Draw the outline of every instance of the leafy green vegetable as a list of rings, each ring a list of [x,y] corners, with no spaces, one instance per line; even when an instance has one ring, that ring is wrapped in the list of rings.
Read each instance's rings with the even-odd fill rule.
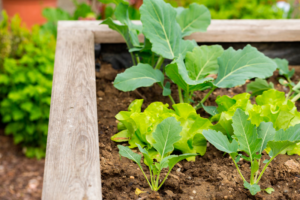
[[[203,131],[203,134],[206,139],[218,149],[229,154],[233,161],[240,175],[244,182],[244,187],[250,190],[250,194],[254,195],[262,190],[258,184],[267,167],[276,156],[297,144],[300,140],[300,124],[290,127],[286,130],[281,129],[277,131],[273,128],[273,122],[263,122],[257,127],[247,119],[250,117],[242,110],[237,108],[232,118],[233,134],[231,143],[225,135],[226,133],[219,132],[210,129]],[[241,151],[247,154],[247,156],[241,155],[245,160],[250,162],[251,168],[250,182],[246,181],[236,162],[239,155],[237,151]],[[261,172],[259,172],[259,168],[261,161],[262,152],[266,147],[270,148],[269,154],[270,158],[265,164]]]
[[[177,15],[176,19],[181,28],[182,33],[182,37],[187,36],[195,32],[205,32],[210,23],[211,19],[210,13],[208,9],[204,6],[196,3],[191,3],[193,4],[190,4],[188,9],[182,9],[180,13]]]
[[[252,82],[247,85],[247,89],[246,92],[252,92],[252,96],[255,96],[260,95],[265,91],[269,90],[270,89],[274,89],[274,86],[272,82],[268,83],[266,80],[258,78],[256,78],[254,82]]]
[[[227,96],[217,97],[216,102],[218,105],[218,114],[214,115],[211,119],[212,122],[218,122],[212,128],[217,131],[222,131],[220,132],[226,133],[229,138],[233,135],[232,118],[237,108],[244,110],[249,115],[249,119],[251,119],[251,123],[259,127],[262,122],[272,122],[273,126],[276,130],[282,129],[285,130],[290,127],[300,123],[300,114],[297,109],[293,102],[292,102],[286,98],[284,92],[280,92],[273,89],[271,89],[264,92],[260,95],[256,97],[256,104],[251,104],[250,98],[250,94],[246,93],[240,94],[230,98]],[[300,155],[300,150],[297,145],[287,150],[287,154],[296,154]]]
[[[118,145],[120,155],[136,162],[143,173],[151,189],[155,191],[158,191],[165,181],[175,164],[182,160],[194,156],[198,155],[192,153],[188,154],[174,155],[170,155],[174,148],[174,144],[181,139],[180,133],[182,129],[179,122],[174,117],[170,117],[165,119],[160,123],[157,126],[156,130],[153,134],[154,143],[153,146],[159,154],[160,159],[156,163],[150,155],[148,150],[142,148],[138,143],[137,145],[141,153],[143,154],[145,161],[144,163],[149,167],[150,175],[150,182],[148,179],[141,165],[141,155],[133,152],[129,147],[125,147],[121,145]],[[163,181],[159,184],[161,170],[165,168],[169,168],[168,172]]]
[[[122,111],[116,115],[116,119],[125,127],[118,133],[111,138],[113,141],[120,142],[128,141],[130,148],[136,148],[138,143],[142,147],[146,147],[147,150],[153,152],[151,158],[155,158],[160,161],[160,153],[152,149],[160,149],[155,145],[159,135],[163,136],[167,131],[157,129],[157,125],[167,118],[173,117],[179,122],[170,126],[174,132],[179,131],[180,139],[174,143],[174,148],[184,153],[196,153],[202,155],[204,155],[206,151],[206,140],[202,135],[202,131],[209,128],[212,124],[208,119],[202,118],[197,114],[195,110],[191,105],[183,103],[173,105],[174,110],[168,108],[168,104],[163,104],[160,102],[151,103],[142,113],[141,108],[143,100],[134,100],[129,107],[129,111]],[[189,160],[195,160],[195,157],[191,156],[190,155]],[[160,141],[164,141],[163,137]]]
[[[132,91],[140,87],[145,87],[153,85],[155,83],[159,83],[163,84],[164,79],[164,75],[163,74],[160,70],[154,69],[149,65],[140,63],[136,66],[134,66],[125,71],[124,73],[118,74],[114,82],[114,86],[118,89],[124,91]]]
[[[255,48],[248,45],[242,50],[235,51],[233,48],[230,48],[224,52],[222,56],[218,59],[219,67],[218,78],[214,82],[214,86],[222,88],[228,88],[243,84],[244,84],[246,80],[256,77],[261,78],[265,78],[273,75],[273,71],[278,67],[271,59],[266,57]],[[263,68],[265,70],[260,70]]]
[[[39,159],[45,156],[46,143],[48,130],[49,113],[50,107],[55,46],[55,38],[48,32],[42,31],[39,27],[35,26],[30,30],[23,27],[20,17],[16,16],[9,20],[8,16],[3,11],[4,20],[0,22],[0,113],[2,122],[6,124],[5,133],[12,135],[15,143],[19,144],[23,147],[23,151],[27,157],[35,157]]]
[[[295,71],[295,69],[289,70],[289,68],[288,61],[286,59],[282,59],[276,58],[274,60],[277,65],[277,67],[279,70],[279,74],[282,75],[286,76],[286,77],[290,78],[294,75]]]

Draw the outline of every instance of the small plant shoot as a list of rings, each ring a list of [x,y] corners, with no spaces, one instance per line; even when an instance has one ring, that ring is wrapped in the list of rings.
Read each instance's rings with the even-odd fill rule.
[[[177,85],[178,94],[180,103],[193,103],[193,92],[210,89],[206,96],[199,102],[195,105],[195,109],[203,108],[211,114],[214,113],[213,108],[204,108],[203,104],[213,91],[218,88],[231,88],[245,83],[247,79],[258,78],[266,78],[271,76],[277,67],[276,62],[267,57],[252,46],[248,45],[242,50],[235,50],[232,48],[225,50],[220,45],[202,46],[198,46],[196,42],[192,40],[185,40],[182,38],[196,32],[205,32],[211,21],[211,16],[209,11],[205,6],[194,3],[187,8],[180,8],[176,9],[162,0],[144,0],[143,4],[140,8],[141,14],[141,24],[136,24],[129,19],[128,10],[128,4],[122,2],[117,5],[115,14],[116,18],[120,22],[115,22],[110,17],[101,23],[107,25],[112,29],[119,32],[123,37],[131,54],[133,66],[117,76],[114,81],[114,86],[121,91],[132,91],[141,87],[149,87],[156,83],[163,88],[162,96],[168,96],[173,104],[176,103],[171,95],[170,82],[165,83],[165,76]],[[144,42],[140,44],[138,34],[144,34]],[[165,59],[171,60],[171,63],[165,66],[163,64]]]
[[[157,127],[153,135],[153,140],[156,142],[152,145],[158,153],[159,151],[159,159],[155,159],[151,158],[150,153],[147,149],[143,148],[138,144],[139,151],[143,154],[144,158],[144,162],[149,168],[150,178],[147,177],[141,165],[141,155],[133,152],[129,147],[118,145],[120,155],[129,159],[137,163],[152,191],[158,191],[164,183],[171,171],[175,164],[182,160],[192,156],[196,156],[197,154],[190,153],[178,155],[170,155],[174,148],[174,144],[181,139],[180,133],[182,129],[179,122],[173,117],[169,117],[162,121]],[[160,183],[160,179],[161,171],[165,168],[169,168],[167,174]]]
[[[232,118],[233,133],[231,143],[229,140],[222,132],[213,130],[207,130],[203,131],[203,134],[208,141],[218,149],[229,154],[236,167],[239,174],[244,182],[244,187],[248,189],[252,195],[254,195],[262,190],[258,184],[265,171],[274,158],[282,152],[293,146],[300,141],[300,123],[285,130],[281,129],[277,131],[273,128],[273,122],[261,122],[258,127],[257,127],[248,120],[249,116],[244,113],[241,109],[237,109]],[[250,181],[244,177],[237,163],[241,157],[251,163],[251,170]],[[271,150],[269,152],[270,160],[261,160],[262,153],[267,148]],[[261,164],[264,164],[263,169],[259,170]],[[247,156],[238,153],[243,152],[247,154]],[[267,189],[267,192],[271,192],[271,189]]]

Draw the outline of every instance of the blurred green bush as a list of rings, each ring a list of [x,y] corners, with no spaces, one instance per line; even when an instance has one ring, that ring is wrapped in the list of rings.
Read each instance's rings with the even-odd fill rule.
[[[192,3],[196,3],[205,5],[209,9],[211,13],[212,19],[280,19],[284,18],[284,11],[276,6],[277,0],[220,0],[164,0],[169,3],[173,6],[176,7],[180,6],[187,7]]]
[[[7,14],[3,12],[3,19],[0,23],[0,113],[2,120],[6,125],[5,134],[12,134],[16,144],[21,144],[24,148],[24,153],[29,157],[41,158],[45,156],[46,141],[47,137],[51,93],[55,48],[56,43],[53,34],[40,30],[39,26],[33,27],[31,31],[21,26],[21,20],[19,16],[15,16],[9,21]]]

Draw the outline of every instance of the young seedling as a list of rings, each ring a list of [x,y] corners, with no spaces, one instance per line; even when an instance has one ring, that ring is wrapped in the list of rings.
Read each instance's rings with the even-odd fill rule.
[[[181,139],[180,133],[182,129],[179,122],[173,117],[169,117],[158,124],[156,129],[153,135],[153,140],[155,140],[153,147],[158,151],[160,156],[156,162],[150,155],[148,150],[143,148],[138,144],[137,145],[140,151],[144,157],[144,162],[149,168],[150,176],[150,180],[146,175],[141,165],[141,155],[133,152],[129,147],[125,147],[121,145],[118,145],[120,155],[129,159],[137,163],[142,172],[150,187],[154,191],[158,191],[164,183],[171,171],[175,164],[182,160],[192,156],[196,156],[198,154],[193,154],[169,155],[174,149],[174,143]],[[165,168],[169,168],[168,172],[162,182],[160,182],[160,177],[161,171]]]
[[[271,162],[277,155],[291,147],[300,141],[300,124],[298,124],[285,130],[281,129],[277,131],[273,128],[273,124],[270,122],[263,122],[257,127],[248,120],[249,116],[244,113],[241,109],[237,109],[232,119],[232,125],[235,133],[232,136],[233,139],[231,143],[222,132],[217,132],[214,130],[206,130],[202,133],[208,141],[221,151],[228,153],[232,159],[237,169],[237,170],[244,182],[244,187],[250,190],[250,194],[254,195],[262,190],[258,184],[266,169]],[[245,179],[237,164],[240,158],[240,157],[251,163],[251,173],[249,182]],[[269,155],[271,159],[262,161],[265,165],[259,174],[262,152],[268,147],[270,150]],[[245,156],[238,153],[240,151],[245,153],[249,156]],[[272,189],[268,189],[269,192]]]
[[[224,50],[221,46],[217,45],[208,46],[204,45],[199,47],[195,41],[189,40],[184,40],[183,38],[195,32],[205,32],[210,23],[211,19],[209,11],[205,6],[194,3],[187,8],[182,8],[176,9],[162,0],[144,0],[143,4],[140,8],[142,26],[133,23],[128,16],[128,5],[123,3],[118,4],[115,15],[119,23],[116,22],[109,18],[103,21],[102,24],[107,24],[110,28],[119,32],[125,40],[132,57],[134,66],[117,75],[113,85],[118,89],[125,92],[134,90],[141,87],[149,87],[156,83],[163,88],[163,95],[169,97],[174,105],[176,103],[171,95],[170,83],[165,84],[165,74],[173,83],[177,84],[179,100],[180,103],[189,103],[193,102],[192,97],[194,92],[210,89],[206,96],[195,106],[195,109],[202,108],[205,101],[216,88],[231,88],[245,83],[247,79],[256,78],[254,77],[265,78],[271,76],[277,67],[275,62],[261,53],[255,48],[248,45],[242,50],[235,50],[231,48]],[[171,64],[164,67],[160,72],[164,59],[172,60]],[[144,36],[144,43],[139,43],[138,36],[142,32]],[[216,79],[213,78],[217,73],[218,75]]]

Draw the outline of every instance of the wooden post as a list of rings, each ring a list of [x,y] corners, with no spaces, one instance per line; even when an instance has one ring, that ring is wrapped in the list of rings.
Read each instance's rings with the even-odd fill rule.
[[[46,158],[44,178],[42,200],[102,200],[98,136],[96,95],[95,76],[94,45],[94,35],[91,31],[85,30],[63,30],[58,32],[52,93],[50,115],[48,136]]]

